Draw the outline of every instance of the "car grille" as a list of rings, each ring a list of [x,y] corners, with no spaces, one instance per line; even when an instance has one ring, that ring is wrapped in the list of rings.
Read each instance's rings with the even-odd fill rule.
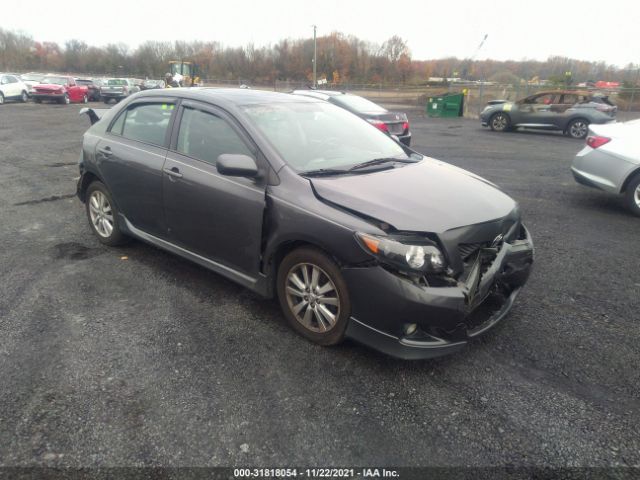
[[[388,123],[387,126],[390,134],[399,135],[404,133],[403,123]]]

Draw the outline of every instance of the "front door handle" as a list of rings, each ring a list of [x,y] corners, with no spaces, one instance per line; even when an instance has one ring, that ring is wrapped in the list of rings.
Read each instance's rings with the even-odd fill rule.
[[[109,157],[113,155],[113,152],[112,152],[110,147],[108,146],[107,146],[103,148],[98,148],[98,152],[102,155],[106,157]]]
[[[182,178],[184,176],[183,175],[176,166],[171,168],[165,168],[164,167],[163,172],[172,177],[178,178]]]

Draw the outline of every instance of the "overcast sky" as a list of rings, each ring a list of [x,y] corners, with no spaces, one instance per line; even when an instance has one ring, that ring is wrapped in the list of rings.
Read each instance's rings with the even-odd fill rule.
[[[4,8],[0,22],[2,28],[27,32],[37,40],[63,41],[76,38],[93,45],[122,42],[134,47],[146,40],[217,40],[228,46],[242,46],[252,42],[258,46],[274,43],[283,38],[299,38],[312,36],[312,24],[318,25],[318,36],[336,31],[380,43],[396,33],[407,41],[414,59],[429,59],[449,56],[472,57],[484,35],[489,36],[476,58],[511,59],[545,59],[550,55],[561,55],[579,59],[603,61],[623,66],[629,63],[640,63],[640,54],[638,30],[640,26],[640,2],[636,0],[583,0],[578,2],[538,0],[532,2],[517,0],[460,0],[451,2],[422,0],[369,1],[353,0],[323,0],[315,2],[300,0],[229,1],[175,0],[135,0],[86,2],[74,0],[61,3],[48,0],[27,0],[25,8]]]

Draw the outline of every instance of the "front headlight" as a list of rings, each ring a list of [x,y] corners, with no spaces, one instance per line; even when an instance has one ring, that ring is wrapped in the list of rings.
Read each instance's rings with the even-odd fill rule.
[[[416,273],[439,273],[444,271],[446,266],[444,256],[436,246],[432,242],[427,239],[401,241],[385,237],[383,237],[357,232],[356,237],[361,246],[369,253],[373,255],[382,262],[396,267],[402,271]]]

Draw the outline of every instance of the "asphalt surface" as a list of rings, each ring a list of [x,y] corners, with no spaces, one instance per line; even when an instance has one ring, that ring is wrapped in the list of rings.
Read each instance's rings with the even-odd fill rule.
[[[415,149],[485,176],[518,200],[536,246],[535,272],[504,323],[457,355],[429,361],[407,362],[394,360],[350,342],[333,349],[307,343],[287,327],[275,301],[267,301],[202,268],[138,241],[118,249],[103,247],[91,233],[81,204],[74,196],[80,140],[89,120],[77,116],[79,106],[5,104],[0,107],[0,272],[0,466],[283,466],[299,465],[478,466],[640,466],[640,347],[640,262],[638,254],[639,219],[627,214],[618,199],[575,184],[568,167],[582,143],[554,134],[524,133],[497,134],[482,129],[477,121],[466,119],[437,120],[411,116]]]

